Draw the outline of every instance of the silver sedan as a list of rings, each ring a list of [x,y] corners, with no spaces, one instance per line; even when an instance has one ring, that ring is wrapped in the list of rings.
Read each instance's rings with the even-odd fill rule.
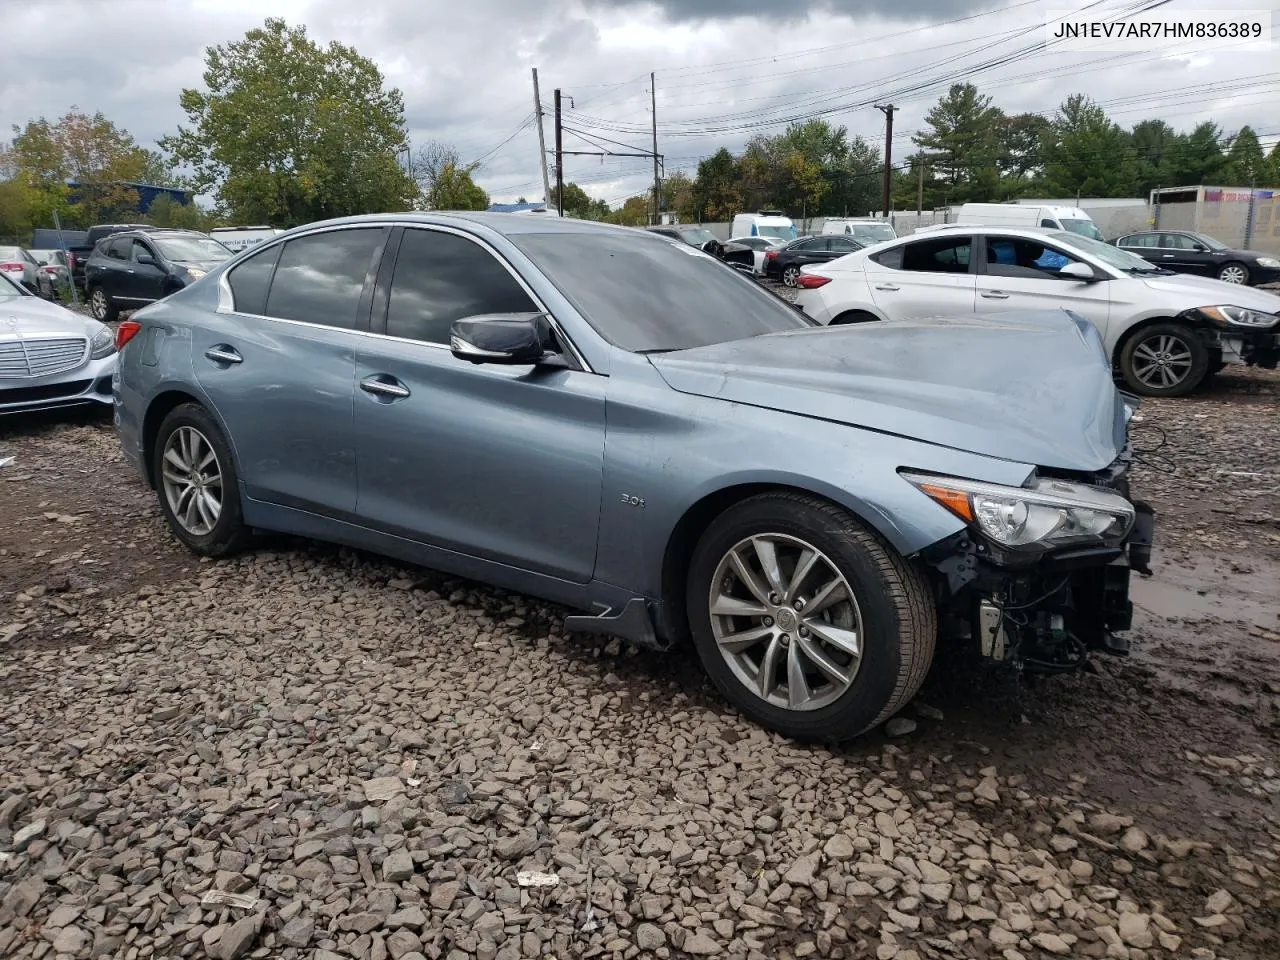
[[[116,368],[117,357],[113,331],[104,324],[34,296],[18,284],[0,274],[0,414],[85,405],[108,405],[112,404],[112,378]]]

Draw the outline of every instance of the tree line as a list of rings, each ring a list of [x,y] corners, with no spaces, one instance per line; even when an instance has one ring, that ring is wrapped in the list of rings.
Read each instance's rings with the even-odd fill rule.
[[[490,197],[474,182],[480,164],[465,161],[455,146],[433,140],[410,154],[402,93],[387,86],[377,65],[342,43],[317,44],[300,28],[273,17],[238,41],[205,49],[204,89],[183,89],[179,101],[187,121],[149,150],[100,112],[91,115],[72,107],[61,119],[31,119],[0,147],[0,238],[20,238],[58,218],[69,228],[125,219],[205,230],[221,223],[262,223],[286,227],[342,215],[412,209],[485,209]],[[1280,186],[1280,146],[1265,154],[1256,134],[1247,126],[1228,136],[1211,120],[1181,132],[1159,118],[1144,119],[1125,130],[1088,96],[1070,95],[1053,114],[1007,114],[973,84],[958,83],[937,101],[891,171],[895,210],[1027,197],[1145,197],[1152,187],[1204,184]],[[824,119],[792,124],[778,135],[757,134],[737,153],[723,147],[700,161],[692,175],[677,170],[661,181],[660,207],[687,222],[730,220],[737,212],[776,207],[794,218],[864,214],[881,206],[882,147]],[[652,188],[613,207],[571,182],[563,188],[567,215],[633,225],[648,223],[654,206]],[[216,199],[211,211],[161,198],[142,216],[132,182],[174,186]]]

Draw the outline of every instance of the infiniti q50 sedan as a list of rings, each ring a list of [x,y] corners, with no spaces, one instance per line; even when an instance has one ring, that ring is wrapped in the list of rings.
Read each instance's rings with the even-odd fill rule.
[[[1129,495],[1127,426],[1135,404],[1115,389],[1096,328],[1066,311],[825,328],[703,251],[649,233],[580,221],[487,214],[398,214],[329,221],[298,228],[250,249],[121,324],[115,415],[124,450],[153,489],[173,534],[197,553],[220,557],[246,545],[254,530],[280,531],[348,544],[575,607],[565,626],[659,648],[692,641],[713,684],[746,715],[791,737],[835,741],[852,737],[892,715],[918,690],[939,639],[970,644],[975,654],[1032,669],[1070,670],[1095,650],[1125,653],[1130,568],[1146,569],[1153,524],[1150,509]]]

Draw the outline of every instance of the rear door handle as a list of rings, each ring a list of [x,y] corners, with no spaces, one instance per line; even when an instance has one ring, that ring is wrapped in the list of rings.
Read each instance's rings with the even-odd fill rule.
[[[359,385],[362,390],[377,397],[393,400],[406,398],[410,396],[410,390],[395,378],[385,374],[375,374],[360,380]]]
[[[1009,298],[1009,294],[999,290],[981,291],[981,297],[988,299],[994,299],[1001,300]]]
[[[207,349],[204,354],[206,358],[216,363],[227,364],[237,364],[243,362],[243,358],[233,347],[224,344],[220,344]]]
[[[877,284],[874,289],[885,291],[897,291],[901,288],[898,285],[885,283],[887,284]]]

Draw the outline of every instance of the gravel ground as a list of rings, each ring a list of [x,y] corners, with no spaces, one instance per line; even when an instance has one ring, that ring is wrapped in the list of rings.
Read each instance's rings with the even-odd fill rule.
[[[944,655],[918,701],[883,730],[837,751],[793,745],[744,722],[715,697],[688,651],[661,657],[562,633],[562,611],[536,601],[343,549],[274,537],[230,562],[199,562],[168,537],[152,498],[123,462],[108,422],[93,414],[4,421],[1,431],[0,541],[0,957],[522,958],[527,957],[921,958],[1164,957],[1274,958],[1280,954],[1280,499],[1280,375],[1230,370],[1192,399],[1144,404],[1138,488],[1159,510],[1156,577],[1138,585],[1134,656],[1068,678],[1022,679]]]

